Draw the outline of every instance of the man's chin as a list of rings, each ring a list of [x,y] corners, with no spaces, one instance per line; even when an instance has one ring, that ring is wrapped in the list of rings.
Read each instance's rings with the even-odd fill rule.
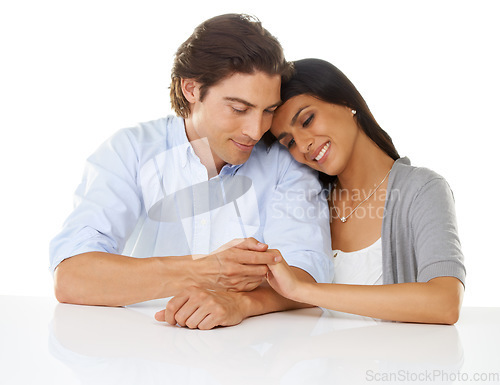
[[[234,165],[239,165],[244,163],[249,159],[250,155],[250,153],[245,153],[247,154],[241,154],[229,157],[227,157],[231,159],[225,161],[228,163]]]

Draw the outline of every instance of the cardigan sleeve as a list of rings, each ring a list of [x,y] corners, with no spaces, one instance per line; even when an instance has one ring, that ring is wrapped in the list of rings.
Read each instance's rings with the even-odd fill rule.
[[[417,268],[417,282],[426,282],[433,278],[444,276],[452,276],[457,278],[465,285],[465,274],[464,257],[462,253],[458,232],[453,194],[446,180],[441,177],[436,177],[425,183],[417,192],[409,208],[409,213],[412,241]]]

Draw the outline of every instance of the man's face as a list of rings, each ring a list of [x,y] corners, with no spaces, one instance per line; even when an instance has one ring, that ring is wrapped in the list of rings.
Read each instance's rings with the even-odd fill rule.
[[[218,171],[225,163],[236,164],[242,164],[248,159],[254,146],[271,126],[274,111],[280,103],[280,75],[271,76],[262,72],[256,72],[251,74],[236,73],[224,79],[207,90],[202,102],[199,98],[199,83],[194,82],[190,117],[186,121],[186,127],[187,135],[190,141],[202,138],[207,138]]]

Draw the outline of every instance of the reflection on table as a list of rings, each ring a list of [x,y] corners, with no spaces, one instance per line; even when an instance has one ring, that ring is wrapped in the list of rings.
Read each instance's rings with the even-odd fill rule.
[[[464,353],[456,326],[409,324],[387,322],[314,308],[269,314],[248,319],[238,326],[207,331],[191,330],[155,322],[153,314],[166,305],[164,301],[152,301],[123,308],[94,307],[57,304],[50,327],[49,348],[52,355],[69,367],[83,384],[278,384],[363,383],[385,373],[417,373],[441,370],[448,373],[460,371],[464,360]]]

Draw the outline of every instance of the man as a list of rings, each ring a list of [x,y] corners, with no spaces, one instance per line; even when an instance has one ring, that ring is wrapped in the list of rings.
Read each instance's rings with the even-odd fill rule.
[[[273,113],[280,103],[280,78],[290,73],[290,65],[285,61],[280,43],[257,22],[244,15],[229,14],[212,18],[202,23],[177,51],[172,72],[171,103],[178,116],[161,119],[118,132],[89,158],[82,182],[76,192],[76,205],[60,234],[51,242],[51,267],[54,272],[56,298],[61,302],[96,305],[120,306],[152,299],[174,296],[165,310],[156,315],[157,320],[194,328],[209,329],[219,325],[233,325],[250,316],[302,306],[277,295],[264,281],[269,265],[285,258],[305,280],[328,281],[331,277],[331,263],[326,255],[330,241],[326,203],[320,198],[317,178],[310,170],[295,163],[284,149],[274,145],[269,151],[259,140],[270,127]]]

